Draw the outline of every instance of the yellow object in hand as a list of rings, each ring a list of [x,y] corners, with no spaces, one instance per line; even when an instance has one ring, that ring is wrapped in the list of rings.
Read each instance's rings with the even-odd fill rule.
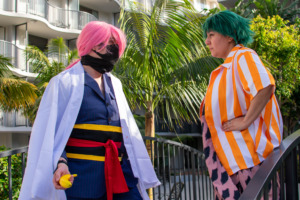
[[[69,180],[71,176],[71,174],[65,174],[67,175],[63,175],[60,179],[59,182],[60,186],[61,186],[65,188],[69,188],[73,185],[72,184]],[[77,174],[73,174],[73,177],[77,177]]]

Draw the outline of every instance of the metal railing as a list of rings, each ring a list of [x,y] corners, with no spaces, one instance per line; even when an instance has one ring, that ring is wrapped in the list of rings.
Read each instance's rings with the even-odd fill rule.
[[[0,54],[6,57],[11,59],[11,63],[16,69],[20,69],[22,71],[27,72],[34,73],[33,66],[26,60],[26,56],[25,49],[21,48],[14,44],[10,42],[4,40],[0,40]],[[51,61],[55,60],[60,62],[67,66],[68,64],[68,56],[64,54],[50,53],[52,54],[47,54],[48,59]]]
[[[186,145],[176,142],[159,138],[144,137],[145,144],[149,147],[151,158],[153,162],[156,173],[162,184],[159,186],[153,189],[153,200],[163,200],[180,199],[184,200],[213,199],[213,190],[206,166],[203,153]],[[22,153],[22,176],[24,171],[25,165],[24,158],[25,160],[24,154],[28,151],[28,147],[23,147],[23,148],[2,152],[0,152],[0,159],[8,159],[8,180],[9,199],[11,200],[13,195],[12,192],[12,188],[16,187],[12,180],[11,173],[11,156],[12,156],[18,153]]]
[[[15,111],[5,112],[0,110],[0,126],[9,127],[15,127],[24,126],[29,127],[30,125],[28,119],[23,115],[21,110],[17,111],[13,110]]]
[[[41,17],[47,20],[51,25],[62,28],[69,29],[76,29],[81,30],[88,22],[93,21],[99,20],[93,15],[89,13],[81,11],[71,10],[61,8],[54,6],[50,4],[45,0],[13,0],[15,1],[0,0],[0,10],[18,13],[24,13],[33,15]]]
[[[281,199],[279,200],[299,200],[300,194],[300,140],[300,129],[291,135],[284,139],[281,144],[279,148],[273,151],[263,163],[257,172],[249,183],[245,191],[241,194],[240,200],[248,200],[261,199],[261,198],[266,200],[270,198],[273,200]],[[277,184],[272,184],[280,181],[280,199],[277,193],[278,188]],[[271,185],[272,189],[272,197],[269,197],[268,193]],[[279,173],[279,181],[278,179],[278,175]]]
[[[212,185],[205,162],[205,158],[203,153],[189,146],[176,142],[159,138],[144,137],[144,140],[147,147],[151,152],[150,156],[154,166],[157,175],[162,184],[159,186],[153,189],[153,200],[163,200],[180,199],[184,200],[213,199],[213,192]]]
[[[214,197],[212,186],[205,163],[203,153],[186,145],[176,142],[159,138],[144,137],[144,141],[151,153],[150,154],[156,173],[162,184],[153,189],[153,200],[169,200],[174,199],[179,200],[196,200],[213,199]],[[279,148],[274,151],[263,163],[241,196],[239,200],[260,199],[269,199],[268,194],[271,181],[277,182],[277,177],[276,172],[280,173],[280,199],[275,191],[277,191],[276,184],[272,184],[273,193],[272,200],[277,199],[298,200],[299,196],[300,164],[299,166],[300,138],[300,129],[282,141]],[[2,152],[0,154],[0,159],[8,159],[8,179],[9,199],[12,199],[12,186],[13,188],[11,165],[11,156],[21,153],[22,165],[22,174],[23,176],[25,165],[25,154],[28,150],[28,146],[23,148]]]
[[[28,72],[32,72],[29,68],[29,66],[27,62],[26,61],[26,57],[24,49],[18,47],[14,44],[10,42],[4,40],[0,40],[0,54],[4,56],[5,57],[11,58],[11,64],[13,64],[15,68]]]
[[[21,172],[22,177],[23,177],[25,169],[25,153],[29,152],[28,151],[28,147],[23,147],[21,148],[15,149],[7,151],[1,152],[0,153],[0,159],[2,159],[7,158],[7,162],[8,182],[8,188],[9,200],[12,200],[13,193],[12,192],[13,185],[12,172],[12,156],[16,155],[17,154],[21,154],[22,169],[18,169],[21,170],[22,174]],[[1,170],[3,170],[5,166],[0,166]],[[2,163],[1,161],[0,165]]]

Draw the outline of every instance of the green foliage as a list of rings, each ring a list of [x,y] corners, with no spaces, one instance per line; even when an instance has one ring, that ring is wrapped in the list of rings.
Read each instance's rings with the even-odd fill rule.
[[[284,1],[276,0],[253,0],[251,1],[256,7],[256,9],[255,16],[260,15],[264,18],[266,18],[269,16],[273,16],[278,15],[285,20],[289,20],[290,22],[294,23],[294,19],[297,14],[300,14],[300,8],[297,8],[297,4],[299,3],[299,0],[296,0],[289,4],[289,0],[282,0]]]
[[[6,75],[8,73],[10,73],[10,71],[8,67],[12,67],[11,60],[10,58],[4,57],[4,56],[0,54],[0,77],[2,77]]]
[[[13,68],[13,66],[10,59],[5,57],[2,55],[0,55],[0,108],[5,111],[17,110],[21,108],[25,108],[31,105],[35,102],[35,100],[37,97],[36,92],[37,88],[32,84],[26,81],[19,77],[13,75],[13,74],[9,68]]]
[[[256,10],[252,8],[251,9],[251,4],[254,2],[250,0],[251,1],[246,0],[248,1],[242,0],[238,0],[235,4],[235,6],[233,8],[229,9],[230,11],[234,12],[239,15],[246,18],[253,18],[256,13]]]
[[[193,148],[197,148],[197,147],[193,145],[193,146],[190,145],[195,141],[195,138],[192,137],[187,135],[176,135],[178,136],[173,138],[170,140],[177,142],[193,147]]]
[[[22,163],[21,154],[17,154],[12,156],[11,157],[11,161],[12,181],[12,190],[13,198],[14,200],[18,199],[22,181]],[[4,158],[0,158],[0,195],[1,199],[9,199],[8,177],[8,158],[6,157]],[[0,152],[3,151],[10,150],[3,147],[5,146],[0,146]]]
[[[136,122],[142,136],[145,136],[145,118],[144,116],[136,115],[134,113],[133,117],[134,116]]]
[[[279,101],[282,114],[285,119],[293,113],[299,113],[299,102],[295,101],[295,98],[291,98],[297,93],[299,93],[300,79],[299,75],[300,71],[299,65],[300,61],[300,37],[299,20],[296,20],[296,25],[288,25],[288,21],[284,20],[279,16],[268,17],[267,20],[259,16],[253,19],[251,28],[255,33],[254,41],[251,46],[258,54],[261,57],[265,64],[270,70],[276,81],[276,95]],[[300,115],[298,114],[291,118],[298,120]],[[286,123],[285,125],[287,130],[293,130]],[[298,108],[298,110],[292,110]]]
[[[285,20],[289,20],[289,23],[295,23],[295,20],[298,14],[300,14],[300,8],[297,8],[297,4],[299,3],[299,0],[296,0],[292,2],[289,0],[282,0],[284,1],[276,0],[239,0],[234,4],[236,5],[232,8],[230,10],[244,17],[249,18],[254,18],[260,15],[264,18],[267,18],[268,16],[272,17],[273,16],[278,15]]]
[[[34,104],[24,109],[24,113],[27,118],[33,123],[44,91],[47,86],[50,79],[58,74],[64,70],[74,59],[78,58],[77,50],[70,51],[67,46],[63,38],[59,37],[57,39],[53,39],[49,41],[48,47],[48,51],[46,52],[41,51],[38,47],[28,45],[26,48],[26,57],[33,69],[33,72],[38,74],[34,84],[38,87],[38,92],[37,90],[38,97]]]
[[[132,109],[138,106],[143,108],[149,113],[159,114],[161,118],[167,119],[170,126],[174,125],[174,119],[177,120],[177,125],[186,122],[196,121],[198,117],[198,108],[205,91],[202,83],[206,81],[203,77],[207,77],[212,68],[217,66],[217,62],[215,58],[210,57],[203,39],[201,27],[203,19],[198,17],[188,1],[175,1],[157,0],[152,8],[148,10],[142,5],[135,3],[130,4],[126,10],[122,8],[120,16],[122,30],[126,33],[128,44],[123,56],[114,72],[122,81],[125,93]]]

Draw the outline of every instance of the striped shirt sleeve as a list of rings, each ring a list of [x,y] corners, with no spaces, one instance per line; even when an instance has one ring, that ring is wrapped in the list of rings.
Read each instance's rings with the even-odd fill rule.
[[[273,77],[270,73],[265,67],[257,54],[253,52],[249,51],[246,51],[238,55],[237,60],[237,69],[240,80],[243,88],[245,92],[249,94],[253,97],[257,94],[257,92],[266,87],[270,85],[275,85],[275,81]]]

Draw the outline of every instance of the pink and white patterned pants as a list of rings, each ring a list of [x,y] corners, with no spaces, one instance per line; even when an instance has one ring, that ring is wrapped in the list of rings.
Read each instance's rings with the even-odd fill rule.
[[[229,176],[225,169],[222,165],[216,153],[212,142],[211,135],[206,122],[204,113],[201,118],[202,133],[203,145],[203,149],[205,156],[205,160],[209,173],[211,179],[213,184],[215,200],[234,200],[239,199],[240,195],[244,191],[246,187],[257,171],[261,165],[257,165],[251,168],[247,169],[241,170],[237,172],[231,176]],[[277,192],[279,200],[279,193],[280,189],[279,184],[279,177],[277,173],[277,180],[278,190]],[[270,183],[269,199],[272,200],[272,187]]]

